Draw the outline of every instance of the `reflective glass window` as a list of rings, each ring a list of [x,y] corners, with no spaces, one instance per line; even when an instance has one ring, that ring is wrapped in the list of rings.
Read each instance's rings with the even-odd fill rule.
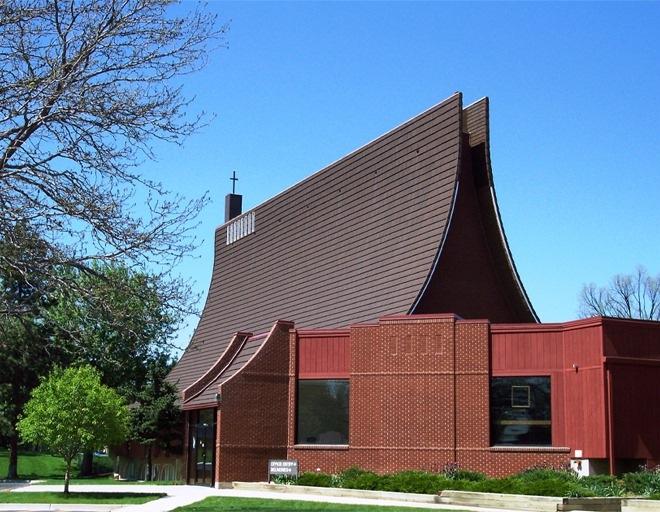
[[[349,380],[299,380],[298,384],[297,433],[297,443],[304,444],[348,444],[348,435],[349,413],[348,405],[349,393]]]
[[[551,431],[551,396],[550,377],[544,376],[531,376],[527,377],[495,377],[491,379],[491,427],[492,445],[498,445],[543,446],[552,444]]]

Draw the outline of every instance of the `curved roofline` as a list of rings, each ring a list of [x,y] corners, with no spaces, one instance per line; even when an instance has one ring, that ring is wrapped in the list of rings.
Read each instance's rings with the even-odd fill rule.
[[[449,228],[451,225],[458,195],[458,191],[460,184],[459,173],[461,162],[463,148],[463,144],[459,143],[458,155],[456,161],[456,167],[454,173],[454,188],[452,194],[452,200],[447,220],[444,226],[442,237],[429,272],[417,296],[409,308],[406,314],[412,314],[415,309],[424,296],[427,289],[433,278],[449,233]],[[461,92],[457,92],[449,98],[459,95],[459,109],[461,113],[459,117],[459,133],[463,132],[463,117],[462,113],[464,109],[462,102],[463,97]]]
[[[490,134],[489,99],[487,96],[469,105],[471,106],[476,105],[481,102],[485,103],[486,116],[485,151],[487,173],[490,191],[491,200],[494,211],[501,240],[503,244],[508,262],[515,278],[516,283],[521,295],[530,311],[537,322],[541,322],[530,300],[519,274],[512,255],[504,229],[494,185],[494,181],[492,169],[490,147]]]
[[[241,351],[247,340],[254,334],[245,332],[236,332],[227,347],[216,361],[202,376],[189,386],[182,391],[183,399],[184,403],[192,400],[205,391],[217,378],[221,376],[224,372],[233,362]],[[189,391],[194,388],[198,385],[200,389]]]
[[[460,103],[462,108],[462,92],[456,92],[444,99],[434,104],[423,111],[409,118],[351,151],[347,154],[327,164],[303,178],[271,197],[246,210],[239,215],[226,222],[217,225],[215,229],[216,231],[235,221],[236,219],[273,201],[309,180],[318,174],[327,171],[327,169],[351,157],[368,146],[389,135],[397,130],[423,116],[444,103],[456,96],[460,96]]]
[[[519,274],[513,258],[503,226],[494,187],[491,180],[490,187],[490,191],[500,236],[502,240],[509,265],[511,268],[521,295],[530,311],[537,322],[540,322],[539,317],[534,308],[530,300]],[[488,165],[490,169],[490,159],[488,154]]]
[[[432,281],[441,257],[446,242],[453,217],[460,184],[459,180],[455,178],[455,183],[451,205],[447,221],[444,227],[443,235],[429,272],[424,283],[412,305],[409,308],[406,314],[411,315],[417,307],[424,296],[428,287]],[[460,148],[457,168],[457,173],[460,163]]]
[[[219,390],[221,393],[222,386],[226,384],[246,370],[260,354],[272,338],[277,329],[281,327],[288,327],[289,330],[295,327],[295,323],[292,321],[277,319],[270,330],[265,337],[264,341],[262,342],[254,353],[234,374],[218,385]]]

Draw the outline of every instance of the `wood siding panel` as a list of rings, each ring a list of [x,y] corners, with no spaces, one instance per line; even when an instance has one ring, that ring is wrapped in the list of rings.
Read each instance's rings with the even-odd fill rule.
[[[656,366],[646,365],[613,365],[612,371],[613,375],[614,405],[614,427],[615,449],[616,456],[622,458],[638,458],[657,459],[660,455],[660,360]]]
[[[531,372],[561,370],[563,349],[562,343],[563,337],[561,332],[543,333],[497,333],[492,333],[492,368],[493,374],[512,371],[521,372],[527,371]]]
[[[461,118],[461,97],[457,94],[447,100],[254,209],[256,220],[255,232],[229,245],[225,245],[226,225],[217,228],[213,277],[203,315],[189,347],[169,377],[182,389],[198,378],[223,351],[236,331],[264,332],[278,319],[289,319],[304,327],[334,327],[373,320],[388,313],[407,313],[429,274],[447,223],[458,165]]]
[[[347,333],[342,335],[314,336],[308,336],[300,335],[298,343],[298,378],[303,379],[312,379],[349,378],[350,370],[350,337]]]
[[[602,326],[596,326],[568,330],[564,332],[564,364],[566,368],[572,368],[574,364],[580,367],[601,366],[603,355],[602,344]]]
[[[585,458],[602,458],[606,456],[606,435],[604,382],[602,344],[602,330],[599,322],[582,321],[579,325],[563,324],[545,325],[494,326],[491,333],[492,371],[493,376],[518,375],[549,375],[551,379],[552,421],[552,442],[554,446],[568,446],[582,451]]]
[[[660,323],[656,322],[642,321],[631,321],[620,319],[607,318],[603,320],[604,326],[605,355],[610,356],[651,358],[660,359]]]

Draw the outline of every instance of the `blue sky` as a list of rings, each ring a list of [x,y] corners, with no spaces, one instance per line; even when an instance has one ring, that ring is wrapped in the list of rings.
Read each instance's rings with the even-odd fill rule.
[[[491,151],[495,183],[504,225],[521,278],[542,321],[565,321],[576,317],[579,290],[584,282],[605,283],[613,274],[632,271],[640,263],[654,274],[660,273],[660,98],[660,2],[622,3],[395,3],[211,2],[208,7],[231,25],[226,48],[212,53],[207,68],[185,80],[185,93],[196,97],[193,109],[215,113],[215,121],[180,147],[156,146],[159,161],[143,165],[144,172],[157,177],[170,188],[192,198],[209,191],[214,202],[203,213],[197,235],[203,242],[195,256],[175,270],[195,281],[197,290],[205,295],[211,276],[214,228],[223,222],[224,195],[230,190],[229,175],[236,169],[245,208],[250,208],[452,94],[462,90],[466,105],[486,95],[491,100]],[[179,344],[185,346],[197,321],[180,332]],[[178,10],[193,7],[185,2]]]

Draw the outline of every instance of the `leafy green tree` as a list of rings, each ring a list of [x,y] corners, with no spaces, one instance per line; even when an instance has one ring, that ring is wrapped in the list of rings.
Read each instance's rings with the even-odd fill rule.
[[[172,307],[166,296],[168,292],[166,284],[157,276],[135,271],[121,264],[97,264],[92,265],[93,273],[75,269],[66,269],[70,276],[65,280],[76,283],[75,287],[58,290],[47,313],[47,319],[60,343],[67,347],[67,358],[75,364],[91,364],[100,372],[103,383],[115,389],[130,403],[140,400],[138,395],[153,382],[153,365],[158,365],[163,357],[166,361],[171,348],[171,340],[182,319],[181,311]],[[86,476],[92,474],[92,452],[85,452],[79,474]]]
[[[153,466],[152,462],[153,448],[171,449],[171,442],[181,437],[182,417],[180,408],[178,404],[178,393],[175,386],[165,380],[172,366],[171,362],[166,357],[162,356],[150,362],[148,369],[148,378],[142,389],[137,393],[135,401],[131,409],[129,438],[134,441],[144,446],[147,469],[147,480],[152,480],[153,474]]]
[[[49,327],[44,320],[44,314],[49,304],[49,297],[55,285],[46,275],[39,273],[27,275],[9,262],[31,259],[48,258],[49,250],[38,236],[24,224],[20,223],[15,225],[8,238],[0,240],[0,301],[7,307],[0,311],[0,407],[2,417],[0,428],[5,436],[9,450],[8,479],[18,479],[18,435],[15,428],[18,416],[31,391],[39,382],[39,377],[47,374],[54,363],[61,360],[61,350],[53,341]],[[14,244],[18,239],[26,250],[20,252]]]
[[[167,288],[157,276],[135,271],[119,263],[97,264],[92,265],[93,273],[74,269],[63,271],[71,275],[65,280],[76,282],[76,287],[59,289],[53,297],[53,304],[48,308],[47,319],[60,343],[65,346],[72,363],[90,364],[99,370],[103,383],[117,390],[130,402],[134,400],[134,393],[142,388],[147,378],[149,362],[171,351],[173,337],[183,318],[181,311],[170,307],[166,296]]]
[[[105,446],[122,442],[128,432],[128,410],[122,398],[112,389],[102,384],[99,373],[90,366],[82,366],[55,371],[32,391],[30,399],[18,424],[20,435],[25,441],[45,446],[53,453],[63,457],[66,466],[64,492],[68,494],[73,460],[82,451],[99,449]]]

